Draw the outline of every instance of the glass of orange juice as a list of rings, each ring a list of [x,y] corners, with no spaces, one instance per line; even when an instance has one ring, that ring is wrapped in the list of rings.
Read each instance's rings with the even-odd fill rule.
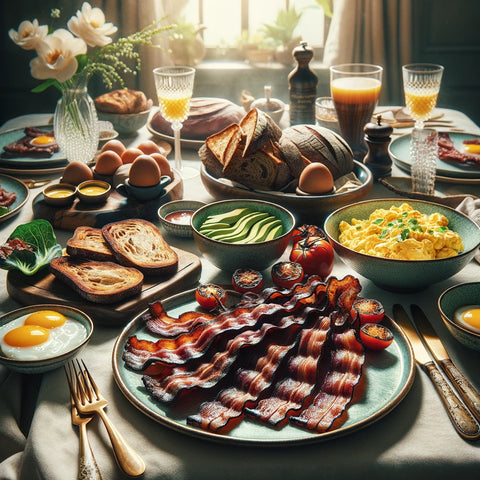
[[[420,129],[424,129],[424,122],[430,117],[432,112],[436,105],[443,73],[444,67],[440,65],[432,64],[409,64],[402,67],[403,82],[406,106],[408,112],[415,121],[415,128]]]
[[[155,68],[153,71],[157,95],[161,114],[166,120],[170,122],[174,135],[174,143],[175,167],[179,172],[183,178],[191,178],[199,174],[198,170],[186,167],[182,165],[180,133],[183,123],[188,118],[190,106],[190,102],[193,92],[195,69],[191,67],[183,66],[166,66]]]
[[[341,133],[351,148],[356,158],[361,161],[367,152],[367,147],[364,141],[364,127],[370,121],[381,91],[383,67],[376,65],[356,63],[330,66],[330,87],[336,110]]]

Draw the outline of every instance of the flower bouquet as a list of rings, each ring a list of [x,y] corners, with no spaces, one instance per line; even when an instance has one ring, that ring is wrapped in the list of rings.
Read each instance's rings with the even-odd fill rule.
[[[87,91],[88,82],[93,75],[99,74],[108,89],[112,89],[114,82],[125,87],[122,74],[134,74],[141,69],[140,56],[137,49],[139,45],[152,45],[153,38],[172,27],[161,26],[156,22],[135,33],[119,39],[113,43],[111,36],[117,32],[117,27],[105,20],[105,15],[101,9],[84,2],[81,8],[67,23],[68,29],[60,28],[54,30],[45,25],[40,25],[37,19],[21,22],[17,30],[9,29],[9,36],[17,45],[26,50],[34,50],[37,56],[30,61],[30,69],[32,77],[44,81],[32,90],[39,93],[52,86],[58,88],[62,94],[55,111],[54,122],[54,131],[56,140],[61,150],[69,161],[76,160],[87,162],[92,159],[98,146],[99,129],[95,106]],[[51,18],[60,18],[60,10],[52,9]]]

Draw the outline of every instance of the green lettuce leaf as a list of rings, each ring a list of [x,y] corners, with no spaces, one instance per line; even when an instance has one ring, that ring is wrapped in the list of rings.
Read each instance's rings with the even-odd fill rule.
[[[48,221],[41,219],[37,219],[25,224],[19,225],[10,235],[9,239],[18,238],[33,247],[33,251],[23,250],[15,250],[5,259],[1,261],[0,267],[8,270],[17,269],[26,275],[32,275],[48,265],[52,259],[62,255],[62,248],[57,242],[55,234],[52,226]]]

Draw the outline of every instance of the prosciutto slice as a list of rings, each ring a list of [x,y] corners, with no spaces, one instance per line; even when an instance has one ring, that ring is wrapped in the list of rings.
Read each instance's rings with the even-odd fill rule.
[[[302,411],[300,415],[291,417],[290,422],[298,426],[321,433],[325,432],[331,427],[335,420],[341,416],[353,398],[354,389],[360,379],[365,358],[364,347],[357,338],[354,329],[349,328],[342,332],[333,335],[332,366],[324,381],[320,391],[309,407]]]

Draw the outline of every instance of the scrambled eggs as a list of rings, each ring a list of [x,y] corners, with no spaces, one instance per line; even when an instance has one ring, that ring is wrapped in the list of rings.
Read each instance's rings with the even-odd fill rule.
[[[464,247],[461,237],[455,232],[448,228],[448,219],[439,213],[425,215],[412,208],[409,204],[405,203],[398,207],[392,206],[389,210],[381,209],[375,210],[367,220],[352,219],[350,223],[343,221],[339,224],[340,234],[339,240],[341,244],[358,252],[374,256],[405,260],[425,260],[445,258],[457,255]]]

